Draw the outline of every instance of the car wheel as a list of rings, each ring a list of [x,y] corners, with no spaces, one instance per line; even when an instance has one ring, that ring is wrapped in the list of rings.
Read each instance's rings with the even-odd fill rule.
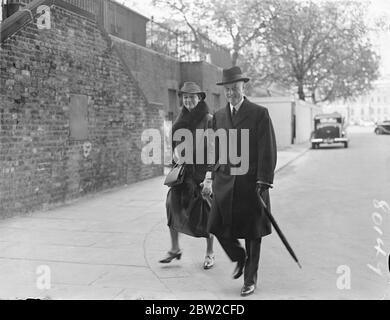
[[[316,149],[316,144],[314,143],[312,143],[312,149]]]
[[[379,129],[377,128],[376,127],[375,132],[378,136],[380,133],[381,133]]]
[[[348,142],[344,142],[344,147],[347,148],[348,148]]]

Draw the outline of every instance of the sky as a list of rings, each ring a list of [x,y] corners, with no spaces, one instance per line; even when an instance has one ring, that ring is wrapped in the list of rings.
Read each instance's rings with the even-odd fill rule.
[[[390,1],[386,0],[374,0],[371,9],[370,16],[379,16],[383,14],[387,14],[387,31],[381,32],[383,33],[376,34],[372,36],[373,40],[377,42],[379,49],[382,61],[382,72],[385,76],[390,77]]]

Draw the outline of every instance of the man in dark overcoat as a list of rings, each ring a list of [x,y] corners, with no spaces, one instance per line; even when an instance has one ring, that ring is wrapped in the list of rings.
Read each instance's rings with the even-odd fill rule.
[[[209,227],[211,233],[215,234],[224,250],[232,261],[237,263],[233,276],[237,280],[244,272],[244,284],[241,290],[241,295],[246,296],[253,293],[256,287],[260,254],[261,238],[271,233],[271,225],[257,197],[256,192],[260,192],[269,209],[270,207],[269,188],[272,188],[277,157],[277,152],[274,129],[267,108],[251,103],[244,95],[244,86],[250,79],[243,75],[238,66],[223,70],[222,82],[216,84],[224,86],[224,92],[228,102],[225,108],[218,110],[213,117],[213,131],[220,129],[229,130],[237,130],[238,137],[233,141],[228,141],[226,147],[217,142],[215,152],[217,159],[211,175],[212,180],[212,187],[205,182],[204,193],[213,193],[213,199]],[[229,155],[229,147],[232,143],[236,144],[238,155],[246,156],[241,162],[246,161],[249,166],[247,172],[234,173],[232,169],[237,167],[228,156],[225,163],[218,157],[221,150]],[[249,133],[249,153],[242,149],[246,144],[241,143],[242,129],[247,129]],[[245,239],[245,248],[242,247],[238,239]]]

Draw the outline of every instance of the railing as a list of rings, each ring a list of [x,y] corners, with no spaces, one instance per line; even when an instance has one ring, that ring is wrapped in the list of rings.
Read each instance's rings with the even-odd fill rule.
[[[95,0],[64,0],[62,1],[67,2],[82,9],[91,13],[95,14],[97,9],[99,5],[99,1]],[[19,3],[23,5],[27,5],[35,0],[6,0],[5,3],[13,4],[14,3]]]
[[[110,33],[124,39],[147,47],[153,50],[172,57],[182,62],[195,61],[206,61],[223,68],[231,65],[230,53],[228,49],[210,40],[207,36],[201,35],[196,39],[193,33],[189,32],[176,31],[160,23],[155,22],[153,19],[146,23],[147,17],[139,18],[136,12],[128,8],[113,0],[73,0],[62,0],[96,15],[102,13],[105,28]],[[27,5],[34,0],[8,0],[9,3],[21,3]]]
[[[62,0],[69,3],[82,9],[91,13],[96,14],[98,9],[99,3],[99,1],[93,0]]]
[[[205,36],[200,34],[198,40],[193,33],[189,32],[176,31],[160,23],[155,22],[152,18],[147,25],[147,42],[146,44],[148,48],[172,57],[183,62],[192,61],[206,61],[221,67],[229,66],[231,63],[230,53],[228,49],[214,42]]]
[[[157,23],[152,19],[147,25],[147,37],[146,46],[153,50],[178,59],[179,57],[179,44],[180,34],[178,31],[174,31],[170,29],[162,24]]]
[[[99,4],[99,1],[93,0],[62,0],[69,3],[82,9],[91,13],[95,13]],[[29,3],[33,1],[34,0],[22,0],[21,2]]]

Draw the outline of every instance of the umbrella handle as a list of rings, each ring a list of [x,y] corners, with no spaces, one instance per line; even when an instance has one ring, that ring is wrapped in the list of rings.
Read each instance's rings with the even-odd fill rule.
[[[262,197],[262,196],[259,190],[257,190],[258,198],[259,198],[262,205],[267,209],[268,208]]]

